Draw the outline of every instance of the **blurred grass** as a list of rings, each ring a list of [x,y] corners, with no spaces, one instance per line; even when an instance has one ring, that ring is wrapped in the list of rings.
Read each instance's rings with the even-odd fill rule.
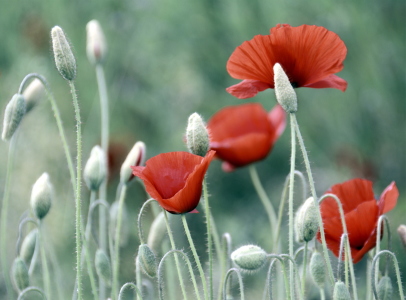
[[[406,42],[405,2],[400,0],[380,1],[327,1],[204,0],[116,1],[52,1],[24,0],[3,5],[0,14],[0,102],[3,109],[18,87],[23,77],[30,72],[42,73],[49,81],[61,110],[73,153],[74,147],[74,116],[68,87],[54,67],[49,38],[50,29],[55,25],[61,25],[73,44],[78,66],[77,87],[81,106],[84,134],[84,160],[88,157],[91,147],[100,141],[98,95],[94,71],[87,60],[85,49],[85,25],[91,19],[98,19],[106,34],[109,50],[105,68],[110,100],[111,136],[118,150],[125,154],[138,139],[147,143],[149,158],[162,152],[185,150],[183,138],[188,116],[196,110],[207,119],[223,106],[243,103],[225,92],[225,88],[238,82],[226,74],[225,63],[235,47],[257,34],[265,34],[279,22],[293,25],[312,24],[323,26],[337,33],[347,45],[348,53],[344,70],[338,75],[348,81],[348,90],[344,93],[337,90],[298,89],[299,105],[298,119],[309,152],[319,194],[335,183],[355,177],[372,179],[377,197],[391,181],[395,180],[401,193],[397,208],[388,214],[393,234],[394,250],[402,264],[401,269],[406,270],[406,259],[395,230],[399,224],[404,223],[406,182],[406,94],[405,90]],[[65,292],[69,295],[73,281],[73,197],[68,185],[68,173],[49,103],[44,103],[25,118],[20,131],[16,168],[14,173],[9,221],[9,256],[13,257],[18,220],[28,206],[32,183],[45,171],[49,172],[59,194],[46,222],[50,240],[55,246],[63,271],[67,272]],[[210,167],[208,179],[213,211],[220,232],[231,232],[236,247],[248,243],[256,243],[269,249],[267,219],[250,183],[247,169],[242,169],[230,174],[223,174],[217,161]],[[276,206],[279,200],[283,181],[289,170],[290,137],[288,130],[276,145],[271,155],[256,167]],[[138,247],[136,235],[135,217],[144,198],[139,184],[130,189],[127,202],[130,213],[130,240],[122,259],[133,259]],[[261,102],[267,110],[275,104],[274,91],[268,90],[249,100]],[[263,284],[261,274],[246,277],[250,300],[256,289]],[[198,217],[190,219],[203,253],[203,226]],[[4,183],[7,144],[0,145],[0,183]],[[123,264],[122,280],[130,281],[134,278],[132,264]],[[114,197],[117,180],[113,179],[109,187],[110,203]],[[363,261],[357,267],[359,279],[363,277],[365,266]],[[304,171],[304,166],[298,158],[298,169]],[[249,221],[253,226],[241,227]],[[118,165],[123,156],[117,155]]]

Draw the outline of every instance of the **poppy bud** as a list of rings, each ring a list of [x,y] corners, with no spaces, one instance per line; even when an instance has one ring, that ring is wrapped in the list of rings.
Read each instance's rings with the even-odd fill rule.
[[[255,271],[259,269],[266,263],[267,259],[267,253],[261,248],[257,246],[253,245],[245,245],[236,250],[231,254],[231,258],[233,262],[239,266],[242,270],[247,271]]]
[[[87,35],[87,43],[86,47],[88,59],[92,64],[96,64],[102,62],[106,54],[107,50],[107,46],[105,41],[105,37],[99,22],[96,20],[92,20],[87,23],[86,27]]]
[[[333,294],[333,300],[351,300],[351,297],[347,287],[343,282],[339,281],[335,283]]]
[[[33,210],[38,219],[44,218],[50,209],[53,196],[53,188],[50,182],[48,173],[43,173],[39,179],[35,183],[32,188],[31,197],[30,203]]]
[[[150,227],[147,244],[151,248],[156,252],[159,250],[162,243],[165,237],[167,230],[165,221],[164,214],[163,212],[160,212],[156,218],[155,218]]]
[[[379,282],[378,287],[378,300],[388,300],[392,299],[393,291],[393,289],[390,277],[386,276],[383,276]]]
[[[399,226],[397,230],[398,233],[404,247],[406,250],[406,225],[403,225],[403,224]]]
[[[29,285],[29,278],[28,269],[25,263],[21,258],[18,257],[14,260],[12,268],[12,278],[16,288],[20,291],[21,291],[28,287]]]
[[[324,286],[326,276],[324,260],[322,256],[318,251],[314,251],[310,261],[309,267],[311,276],[316,285],[320,287]]]
[[[293,87],[290,82],[288,77],[279,63],[276,63],[273,68],[274,72],[274,81],[275,93],[278,103],[283,107],[285,111],[289,113],[293,113],[297,111],[297,97]]]
[[[104,180],[105,180],[107,171],[105,159],[105,155],[103,151],[100,146],[95,145],[92,150],[89,158],[84,169],[84,179],[89,189],[93,191],[97,191]]]
[[[5,110],[3,124],[2,139],[5,141],[9,141],[12,137],[19,125],[26,111],[26,105],[25,100],[22,94],[15,94],[7,105]]]
[[[64,79],[71,81],[75,79],[76,75],[76,62],[70,46],[68,41],[63,31],[59,26],[52,27],[51,33],[53,49],[56,67]]]
[[[187,144],[190,153],[204,157],[209,149],[209,136],[208,131],[204,122],[201,116],[197,113],[193,113],[188,120],[188,125],[186,130]]]
[[[128,215],[125,202],[122,203],[123,206],[122,213],[121,225],[120,240],[119,242],[120,246],[125,246],[127,243],[129,236],[128,219]],[[114,241],[115,241],[115,235],[117,223],[119,206],[119,201],[114,201],[110,208],[110,225],[111,231],[110,231]]]
[[[317,215],[317,208],[314,204],[313,197],[309,197],[304,203],[298,210],[296,214],[295,221],[295,225],[296,237],[297,241],[301,243],[304,242],[308,242],[312,240],[315,236],[317,232],[319,227]]]
[[[147,275],[152,278],[156,277],[157,270],[157,266],[156,257],[152,250],[149,248],[147,244],[143,244],[139,246],[139,248],[138,257],[142,271]]]
[[[26,113],[27,113],[32,110],[31,109],[37,105],[40,100],[44,97],[45,93],[45,87],[41,81],[37,78],[35,78],[24,90],[23,95],[25,99],[26,105]]]
[[[126,184],[133,178],[131,166],[141,166],[143,165],[145,161],[146,151],[146,147],[144,143],[140,141],[136,143],[135,144],[127,156],[123,164],[122,165],[120,172],[120,179],[121,183]]]
[[[110,261],[104,250],[100,249],[99,248],[96,252],[95,257],[95,265],[96,271],[98,275],[106,284],[110,286],[111,282],[112,274]]]
[[[32,229],[27,235],[24,239],[21,246],[20,252],[20,256],[27,265],[29,265],[34,253],[36,245],[38,233],[38,229]]]

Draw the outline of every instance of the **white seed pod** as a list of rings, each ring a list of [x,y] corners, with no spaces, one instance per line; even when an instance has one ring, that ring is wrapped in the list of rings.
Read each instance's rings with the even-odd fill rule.
[[[33,210],[38,219],[42,219],[46,216],[50,209],[53,197],[53,187],[50,181],[48,173],[43,173],[33,186],[32,190],[30,203]]]
[[[261,248],[255,245],[245,245],[232,252],[231,257],[232,261],[244,271],[255,271],[260,269],[266,263],[267,259],[267,253]]]
[[[335,283],[333,294],[333,300],[351,300],[351,297],[349,291],[347,287],[343,282],[339,281]]]
[[[25,100],[22,94],[15,94],[12,98],[7,105],[5,110],[3,124],[2,139],[5,141],[9,141],[12,137],[17,129],[26,112],[26,105]]]
[[[89,61],[93,64],[99,63],[103,61],[107,52],[107,46],[104,34],[99,22],[96,20],[92,20],[87,23],[86,29],[87,33],[87,42],[86,46],[87,54]]]
[[[142,271],[148,276],[152,278],[156,277],[157,271],[157,264],[156,257],[153,251],[149,248],[147,244],[143,244],[139,246],[139,248],[138,257]]]
[[[167,231],[165,220],[163,212],[160,212],[151,224],[148,236],[148,240],[147,243],[150,248],[154,251],[158,253],[158,252],[161,248],[162,242],[164,241]]]
[[[69,43],[63,31],[59,26],[52,27],[51,33],[53,49],[56,67],[63,78],[69,81],[75,80],[76,75],[76,61],[72,51]]]
[[[309,266],[311,276],[316,285],[320,286],[318,287],[323,287],[325,282],[326,274],[325,265],[323,257],[321,253],[317,251],[314,251],[311,258]]]
[[[379,282],[378,287],[378,300],[391,300],[393,295],[393,290],[392,283],[390,277],[386,276],[383,276]]]
[[[313,197],[309,197],[304,203],[298,210],[295,217],[295,224],[296,240],[301,243],[311,241],[315,236],[319,228],[317,207],[314,204]]]
[[[105,250],[99,249],[96,251],[95,258],[95,265],[96,271],[99,277],[102,278],[105,283],[109,286],[111,285],[112,273],[110,260],[104,251]]]
[[[146,151],[146,147],[144,143],[140,141],[136,143],[135,144],[127,156],[121,167],[120,174],[120,181],[122,184],[126,184],[133,178],[131,166],[141,166],[145,163]]]
[[[276,98],[278,102],[287,113],[293,113],[297,111],[297,96],[290,82],[288,77],[279,63],[276,63],[273,68],[274,72],[274,86]]]
[[[41,81],[37,78],[35,78],[24,90],[23,95],[25,99],[26,105],[26,114],[30,111],[44,98],[45,94],[45,87]]]
[[[38,236],[38,231],[35,227],[35,229],[31,230],[24,239],[21,245],[20,254],[20,256],[26,264],[27,266],[29,265],[34,254]]]
[[[193,113],[188,120],[188,125],[186,130],[187,146],[190,153],[204,157],[209,149],[209,136],[208,131],[204,122],[201,116],[197,113]]]
[[[106,179],[107,170],[105,156],[104,152],[100,146],[97,145],[92,148],[90,156],[85,166],[84,171],[84,179],[89,189],[93,191],[97,191],[102,183]]]
[[[21,258],[17,257],[14,261],[12,267],[12,278],[15,286],[20,292],[29,286],[29,278],[28,269],[25,263]]]

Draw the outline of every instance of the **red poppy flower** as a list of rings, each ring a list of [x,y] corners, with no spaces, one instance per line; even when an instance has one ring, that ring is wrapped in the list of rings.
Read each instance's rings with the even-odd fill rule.
[[[276,141],[283,132],[286,124],[286,114],[282,108],[278,105],[273,108],[268,114],[261,105],[257,103],[249,103],[241,105],[225,107],[214,115],[209,121],[207,126],[210,133],[210,148],[216,151],[216,156],[223,161],[223,169],[226,171],[231,171],[236,167],[241,167],[263,159],[267,156]]]
[[[293,87],[328,88],[335,88],[345,92],[347,86],[347,82],[334,74],[342,70],[347,51],[345,44],[335,33],[323,27],[312,25],[302,25],[294,28],[287,24],[279,24],[275,27],[270,29],[270,35],[257,35],[251,40],[245,42],[235,49],[227,63],[227,70],[232,77],[238,79],[244,79],[240,83],[227,88],[228,92],[234,96],[241,99],[253,97],[259,92],[269,88],[274,88],[274,76],[273,67],[277,62],[282,66]]]
[[[148,160],[145,167],[139,166],[133,166],[133,175],[142,179],[145,185],[146,190],[151,197],[158,201],[161,206],[170,213],[177,214],[185,213],[193,211],[199,203],[202,189],[202,182],[208,167],[216,151],[209,151],[204,158],[187,152],[173,152],[160,154]]]
[[[360,261],[364,255],[376,245],[377,223],[379,216],[391,210],[395,207],[399,193],[394,181],[387,187],[381,195],[379,201],[375,200],[371,181],[362,179],[353,179],[333,186],[325,193],[330,193],[336,195],[340,200],[343,206],[353,262],[356,263]],[[343,233],[341,222],[337,205],[334,199],[328,198],[321,203],[320,209],[323,221],[327,245],[330,250],[337,256],[339,255],[340,238]],[[316,238],[321,242],[320,233],[318,233]]]

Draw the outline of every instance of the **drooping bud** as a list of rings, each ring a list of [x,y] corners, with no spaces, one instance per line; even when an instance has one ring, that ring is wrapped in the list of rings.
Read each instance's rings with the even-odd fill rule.
[[[41,81],[37,78],[35,78],[25,89],[23,93],[24,99],[25,97],[26,107],[26,113],[27,113],[33,109],[43,98],[45,94],[45,87]]]
[[[397,230],[398,233],[401,241],[402,241],[402,243],[406,251],[406,225],[403,225],[403,224],[399,226]]]
[[[351,297],[349,291],[347,287],[343,282],[339,281],[335,283],[333,294],[333,300],[351,300]]]
[[[32,190],[30,203],[33,210],[38,219],[41,219],[45,217],[50,209],[53,197],[53,187],[50,181],[48,173],[43,173],[33,186]]]
[[[323,287],[325,282],[326,274],[324,260],[322,255],[318,251],[314,251],[311,258],[309,266],[311,276],[316,285],[320,286],[318,287]]]
[[[12,268],[12,278],[16,288],[20,291],[21,291],[28,287],[29,285],[29,278],[28,269],[25,263],[21,258],[18,257],[14,260]]]
[[[386,276],[383,276],[379,282],[378,287],[378,300],[388,300],[392,299],[393,294],[393,290],[392,283],[390,277]]]
[[[3,124],[2,138],[4,141],[8,141],[11,139],[19,125],[26,111],[26,105],[25,100],[22,94],[15,94],[7,105],[5,110]]]
[[[76,62],[69,43],[63,31],[59,26],[52,27],[51,33],[53,49],[56,67],[64,79],[71,81],[75,79],[76,75]]]
[[[126,245],[128,241],[129,236],[128,215],[125,202],[123,202],[121,225],[120,239],[119,243],[122,247]],[[119,206],[119,201],[114,201],[110,208],[110,231],[114,241],[115,241],[115,236],[117,223]]]
[[[319,227],[317,215],[318,215],[317,208],[314,204],[313,197],[309,197],[304,203],[298,210],[296,214],[295,220],[295,224],[296,240],[301,243],[311,241],[317,233]]]
[[[26,264],[27,265],[29,265],[35,251],[36,244],[38,235],[38,231],[35,227],[35,229],[31,230],[24,239],[21,246],[20,252],[20,256]]]
[[[161,247],[161,245],[164,240],[167,230],[165,221],[164,214],[163,212],[160,212],[156,218],[155,218],[150,227],[147,244],[153,251],[158,252]]]
[[[100,146],[97,145],[93,147],[89,158],[84,169],[84,179],[89,189],[93,191],[97,191],[104,180],[105,180],[107,171],[104,152]]]
[[[100,249],[99,248],[96,252],[95,257],[95,265],[96,271],[99,277],[102,278],[105,283],[109,286],[111,285],[112,272],[111,267],[110,261],[104,250]]]
[[[86,29],[87,33],[87,43],[86,47],[88,59],[92,64],[96,64],[102,62],[105,56],[107,51],[107,47],[104,34],[101,27],[99,22],[96,20],[92,20],[87,23]]]
[[[245,245],[232,252],[231,257],[232,261],[237,265],[244,271],[254,271],[258,270],[266,263],[267,259],[267,253],[261,248],[257,246],[253,245]]]
[[[197,113],[193,113],[188,120],[188,125],[186,130],[187,146],[190,153],[204,157],[209,149],[209,136],[208,131],[204,122],[201,116]]]
[[[120,174],[120,182],[123,184],[127,184],[134,176],[133,177],[131,166],[141,166],[145,163],[146,151],[146,147],[144,143],[140,141],[136,143],[135,144],[127,156],[124,162],[121,167]]]
[[[293,113],[297,111],[297,96],[290,82],[288,77],[279,63],[276,63],[273,68],[274,72],[274,85],[275,93],[278,103],[283,107],[285,111],[289,113]]]
[[[149,247],[147,244],[143,244],[139,246],[139,248],[138,257],[142,271],[147,275],[152,278],[156,277],[157,269],[157,264],[156,257],[154,253]]]

